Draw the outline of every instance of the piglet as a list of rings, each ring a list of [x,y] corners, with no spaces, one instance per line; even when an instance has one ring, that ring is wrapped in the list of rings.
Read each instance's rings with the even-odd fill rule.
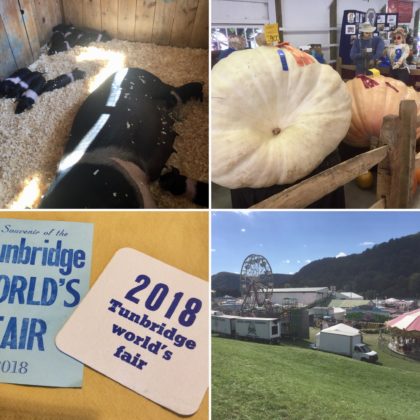
[[[34,76],[29,84],[29,88],[19,97],[17,106],[14,114],[19,114],[23,112],[27,109],[31,109],[33,105],[37,100],[39,96],[43,91],[45,83],[45,79],[40,72],[34,72]]]
[[[17,96],[21,88],[25,87],[26,90],[28,87],[27,83],[23,80],[26,78],[33,72],[27,68],[21,68],[14,72],[7,78],[0,82],[0,97],[5,97],[12,98]]]
[[[49,48],[47,55],[53,55],[62,52],[70,50],[73,45],[70,44],[69,40],[70,39],[65,37],[65,35],[60,32],[54,32],[52,37],[50,41]]]
[[[166,104],[168,108],[171,108],[183,104],[192,99],[203,101],[203,88],[204,82],[191,82],[176,88],[170,92],[166,99]]]
[[[162,174],[159,179],[159,184],[162,189],[168,191],[174,195],[183,196],[199,206],[208,207],[209,199],[208,183],[193,180],[181,175],[177,168],[172,167],[171,171]]]
[[[70,32],[76,28],[71,24],[59,24],[53,27],[53,31],[54,33],[56,32],[60,33],[64,35],[68,34]]]
[[[58,76],[57,78],[47,81],[44,87],[43,92],[47,92],[62,88],[71,83],[77,80],[83,79],[87,73],[76,68],[72,72]]]
[[[91,42],[107,42],[111,40],[111,38],[106,31],[100,31],[88,30],[88,29],[83,31],[83,35],[78,42],[77,45],[87,45]]]
[[[35,81],[38,79],[41,74],[42,73],[36,72],[30,72],[30,73],[22,77],[22,78],[21,82],[17,84],[13,90],[8,95],[9,99],[13,97],[19,99],[24,92],[29,89],[30,85]]]
[[[67,47],[65,43],[65,37],[63,33],[61,32],[56,32],[58,31],[54,32],[49,42],[49,47],[47,55],[53,55],[59,52],[66,51]]]

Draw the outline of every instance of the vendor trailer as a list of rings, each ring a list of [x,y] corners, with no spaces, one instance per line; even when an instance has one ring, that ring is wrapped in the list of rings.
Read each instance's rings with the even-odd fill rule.
[[[221,314],[212,314],[211,319],[211,331],[220,335],[221,336],[225,336],[235,338],[235,324],[238,317],[237,316],[233,316]]]
[[[244,317],[238,317],[236,320],[236,338],[248,339],[257,341],[272,342],[276,342],[280,340],[281,334],[280,320],[276,318],[266,318]]]
[[[364,361],[375,362],[379,359],[377,353],[369,349],[367,345],[363,343],[362,336],[359,330],[343,324],[338,324],[320,331],[316,336],[316,348],[322,351],[334,353],[343,355]]]

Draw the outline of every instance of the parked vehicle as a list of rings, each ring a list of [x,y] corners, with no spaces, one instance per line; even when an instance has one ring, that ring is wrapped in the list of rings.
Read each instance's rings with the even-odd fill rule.
[[[362,361],[375,362],[378,360],[378,356],[376,352],[371,350],[363,341],[360,331],[344,324],[338,324],[320,331],[316,336],[316,348],[322,351],[344,355]]]
[[[211,319],[211,331],[220,335],[221,336],[225,336],[235,338],[235,330],[236,332],[235,325],[237,316],[233,316],[221,314],[212,314]]]
[[[267,342],[276,342],[280,340],[281,334],[281,324],[279,319],[275,318],[239,317],[241,316],[219,315],[212,314],[211,318],[212,322],[212,332],[220,335],[221,336]]]
[[[279,342],[281,335],[281,327],[280,320],[276,318],[266,318],[244,317],[238,317],[236,321],[236,335],[238,338],[249,339],[257,341],[274,342]]]

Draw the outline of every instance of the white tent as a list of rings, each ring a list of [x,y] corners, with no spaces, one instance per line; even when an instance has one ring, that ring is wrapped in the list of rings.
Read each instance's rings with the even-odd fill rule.
[[[339,299],[348,299],[357,300],[361,300],[365,299],[360,295],[353,292],[337,292],[336,294],[336,298]]]
[[[342,323],[329,327],[324,329],[316,334],[316,346],[319,347],[320,343],[320,338],[321,332],[324,333],[335,334],[339,335],[352,336],[350,337],[360,336],[360,332],[359,330]]]
[[[340,321],[344,320],[346,314],[346,310],[342,308],[335,308],[337,307],[333,308],[333,315],[336,320]]]

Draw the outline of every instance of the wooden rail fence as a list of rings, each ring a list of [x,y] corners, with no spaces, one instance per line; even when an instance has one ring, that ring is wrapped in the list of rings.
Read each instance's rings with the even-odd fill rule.
[[[415,168],[420,166],[420,153],[416,155],[416,127],[420,124],[417,120],[417,109],[416,102],[412,100],[406,100],[401,102],[398,116],[390,115],[384,117],[379,139],[372,141],[372,150],[368,151],[332,167],[258,203],[250,208],[257,209],[303,208],[320,199],[327,194],[344,185],[366,172],[371,168],[378,164],[377,179],[376,202],[370,207],[375,209],[382,208],[409,208],[413,197],[413,176]]]

